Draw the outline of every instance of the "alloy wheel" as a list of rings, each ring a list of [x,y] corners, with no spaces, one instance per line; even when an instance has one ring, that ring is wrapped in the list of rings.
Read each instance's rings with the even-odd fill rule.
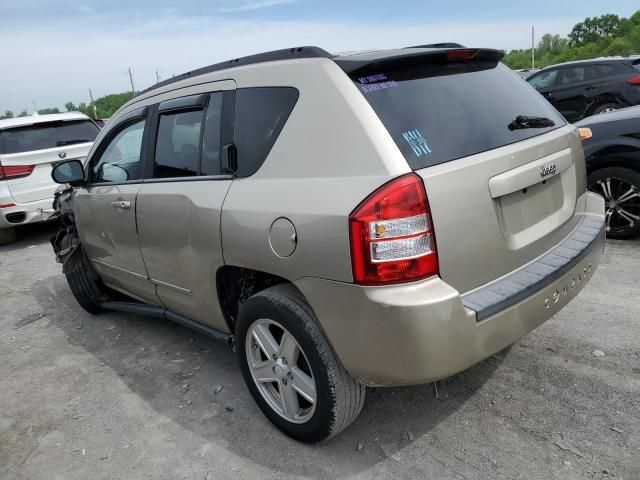
[[[277,322],[269,319],[259,319],[250,326],[246,335],[245,351],[250,372],[259,392],[270,407],[278,414],[289,422],[301,424],[307,422],[314,415],[317,399],[317,389],[314,377],[306,357],[300,345],[289,331]]]
[[[606,214],[606,228],[607,232],[622,232],[628,229],[633,229],[640,221],[640,190],[634,185],[621,179],[613,177],[598,180],[592,189],[603,196],[605,200]]]

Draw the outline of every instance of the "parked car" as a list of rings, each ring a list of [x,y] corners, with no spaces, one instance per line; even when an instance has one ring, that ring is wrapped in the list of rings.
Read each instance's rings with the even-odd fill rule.
[[[570,62],[548,67],[525,79],[554,105],[567,120],[574,122],[588,116],[607,112],[626,107],[640,104],[640,57],[608,57],[591,60]]]
[[[588,185],[589,189],[603,196],[606,203],[606,223],[607,235],[612,238],[627,238],[640,234],[640,106],[622,109],[614,112],[585,119],[577,123],[577,126],[590,128],[593,137],[585,140],[584,144],[588,175]]]
[[[15,241],[15,226],[47,220],[53,212],[52,205],[55,190],[58,186],[51,178],[52,166],[64,160],[73,159],[84,160],[100,129],[85,115],[78,113],[63,113],[61,114],[39,115],[0,120],[0,245]]]
[[[527,69],[518,69],[514,71],[519,74],[523,79],[526,79],[538,72],[541,70],[538,68],[529,68]]]
[[[504,348],[558,312],[589,280],[599,262],[604,242],[604,200],[587,190],[583,151],[577,129],[500,62],[503,53],[497,50],[414,48],[335,56],[315,47],[302,47],[233,60],[167,80],[140,94],[115,113],[91,149],[85,169],[78,160],[58,165],[52,173],[57,182],[74,186],[55,201],[63,227],[53,244],[74,296],[87,311],[115,310],[164,317],[232,343],[248,389],[266,416],[286,434],[306,442],[322,441],[347,427],[360,413],[366,387],[421,384],[454,375]]]

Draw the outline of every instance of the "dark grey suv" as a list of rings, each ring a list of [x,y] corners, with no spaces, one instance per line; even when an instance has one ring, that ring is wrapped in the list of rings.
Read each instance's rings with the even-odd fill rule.
[[[568,121],[573,122],[588,116],[602,113],[640,104],[640,57],[609,57],[561,64],[548,67],[526,79],[528,83],[538,90],[543,96],[553,104]]]

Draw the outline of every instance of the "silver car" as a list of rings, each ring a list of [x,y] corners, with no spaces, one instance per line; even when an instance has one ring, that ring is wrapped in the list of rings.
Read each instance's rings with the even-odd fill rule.
[[[52,166],[64,160],[77,159],[83,162],[100,129],[87,116],[77,113],[68,113],[30,116],[0,120],[0,245],[15,241],[15,226],[48,220],[53,212],[52,205],[54,193],[58,186],[51,178]]]
[[[52,172],[55,180],[73,186],[55,200],[63,228],[53,244],[75,298],[89,312],[112,310],[164,317],[228,342],[237,353],[247,387],[266,416],[285,433],[306,443],[324,440],[343,430],[357,417],[364,403],[365,387],[421,384],[454,375],[508,346],[558,312],[585,286],[598,266],[604,244],[604,201],[586,190],[584,156],[579,130],[568,123],[534,90],[500,62],[501,51],[457,48],[415,48],[335,56],[313,46],[267,53],[210,66],[167,80],[140,94],[119,110],[100,134],[83,169],[80,161],[61,164]]]

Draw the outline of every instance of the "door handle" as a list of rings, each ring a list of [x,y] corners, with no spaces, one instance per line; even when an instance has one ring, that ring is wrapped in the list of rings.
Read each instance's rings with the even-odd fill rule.
[[[593,86],[589,86],[584,88],[586,89],[584,90],[588,91],[597,89],[599,87]]]
[[[129,201],[113,201],[115,202],[111,202],[111,206],[115,208],[124,209],[130,209],[131,207],[131,202]]]

